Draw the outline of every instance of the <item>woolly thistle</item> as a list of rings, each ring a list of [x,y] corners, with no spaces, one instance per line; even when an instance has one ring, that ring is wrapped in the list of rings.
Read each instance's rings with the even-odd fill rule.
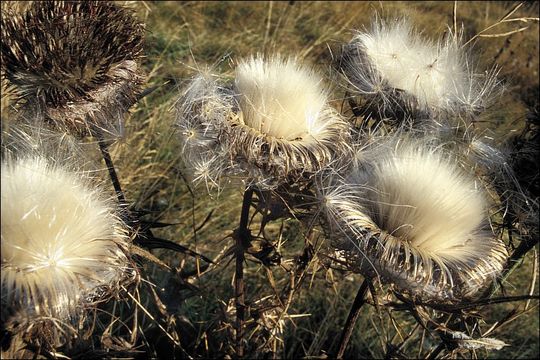
[[[119,218],[114,207],[90,181],[85,175],[36,154],[27,156],[4,156],[1,167],[1,245],[2,327],[17,335],[31,333],[36,336],[35,340],[53,346],[69,339],[65,337],[68,326],[56,331],[60,324],[75,324],[84,318],[84,311],[107,297],[118,293],[121,284],[127,281],[134,271],[127,255],[129,244],[126,227]]]
[[[84,134],[89,130],[99,130],[115,134],[122,129],[123,118],[127,109],[135,103],[143,81],[141,70],[137,62],[142,57],[143,27],[128,10],[108,2],[96,1],[73,2],[69,1],[35,1],[25,13],[3,13],[1,21],[2,46],[1,51],[2,72],[11,85],[18,98],[16,105],[25,111],[40,112],[51,122]]]
[[[371,30],[358,31],[349,44],[345,45],[341,60],[341,67],[352,93],[366,97],[368,109],[373,109],[383,117],[401,118],[409,116],[416,117],[427,117],[438,115],[442,112],[454,114],[475,114],[487,107],[493,99],[493,95],[498,91],[497,70],[492,70],[482,74],[477,74],[469,56],[462,47],[460,36],[449,31],[445,39],[435,43],[420,37],[406,19],[397,19],[390,24],[378,19],[373,24]]]
[[[187,165],[196,169],[200,179],[204,179],[207,185],[219,187],[220,176],[238,176],[263,189],[270,189],[288,181],[295,181],[315,173],[349,151],[349,127],[328,104],[328,95],[321,85],[322,79],[312,70],[299,64],[293,58],[285,59],[275,56],[266,60],[261,57],[253,58],[240,62],[236,70],[234,84],[225,84],[221,79],[202,73],[195,77],[177,103],[177,124],[183,144],[184,158]]]
[[[439,149],[424,142],[402,139],[378,146],[373,146],[359,153],[357,163],[344,178],[328,186],[319,186],[320,199],[326,212],[331,235],[334,242],[343,252],[353,268],[370,277],[379,276],[382,282],[391,283],[402,293],[428,301],[454,302],[472,297],[501,271],[507,256],[505,245],[484,228],[487,217],[485,199],[472,180],[447,156]]]

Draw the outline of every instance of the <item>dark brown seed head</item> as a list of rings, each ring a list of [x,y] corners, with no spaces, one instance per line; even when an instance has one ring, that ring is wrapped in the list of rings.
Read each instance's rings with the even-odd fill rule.
[[[129,10],[108,2],[98,1],[73,2],[69,1],[35,1],[25,13],[6,12],[2,14],[1,25],[1,35],[2,39],[1,56],[2,70],[5,77],[16,92],[19,104],[30,104],[44,112],[48,119],[63,122],[67,120],[75,125],[80,122],[88,126],[85,114],[95,121],[107,117],[112,113],[122,113],[133,104],[141,88],[142,78],[137,62],[142,57],[144,29]]]

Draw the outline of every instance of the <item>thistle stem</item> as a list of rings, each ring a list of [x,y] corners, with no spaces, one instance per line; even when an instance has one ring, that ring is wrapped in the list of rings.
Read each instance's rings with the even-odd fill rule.
[[[362,116],[359,106],[352,96],[347,91],[345,95],[348,100],[349,105],[354,116],[358,118]]]
[[[359,316],[360,310],[366,301],[365,302],[365,297],[369,288],[369,280],[365,278],[359,289],[352,305],[347,319],[343,330],[341,336],[339,344],[339,349],[336,358],[338,359],[342,359],[344,353],[354,329],[354,326]]]
[[[539,243],[539,239],[532,238],[527,238],[522,240],[518,246],[508,259],[507,264],[501,276],[504,279],[508,273],[512,272],[514,269],[520,262],[523,257]]]
[[[236,356],[241,359],[244,355],[244,348],[243,337],[245,317],[245,290],[243,274],[243,263],[245,258],[244,253],[246,246],[248,246],[250,241],[250,232],[248,227],[249,217],[249,212],[253,194],[253,189],[247,188],[244,193],[241,214],[240,223],[235,235],[236,239],[236,259],[235,282],[236,314]]]
[[[445,349],[445,345],[444,342],[441,342],[427,357],[426,359],[431,360],[436,359],[439,354]]]
[[[99,147],[108,170],[110,178],[116,193],[120,205],[124,205],[127,204],[125,197],[123,192],[117,175],[115,169],[113,162],[108,149],[101,135],[97,134],[96,133],[96,137],[98,141]]]

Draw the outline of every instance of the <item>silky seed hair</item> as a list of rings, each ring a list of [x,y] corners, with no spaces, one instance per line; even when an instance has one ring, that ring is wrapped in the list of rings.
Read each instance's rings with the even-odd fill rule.
[[[143,82],[142,72],[138,63],[142,55],[144,31],[143,25],[134,17],[131,11],[107,1],[34,1],[25,12],[3,12],[1,22],[2,47],[1,52],[2,72],[17,95],[16,106],[27,112],[42,112],[50,123],[84,134],[97,128],[106,133],[117,134],[122,131],[124,113],[135,103]]]
[[[328,96],[321,85],[322,79],[310,69],[302,67],[292,58],[284,60],[278,58],[272,59],[268,62],[259,57],[243,61],[236,67],[235,88],[239,95],[239,105],[242,110],[242,120],[248,126],[262,133],[281,139],[290,140],[301,139],[309,135],[316,136],[325,123],[322,114],[326,105]]]
[[[390,283],[401,293],[427,301],[444,302],[457,302],[472,297],[499,274],[506,260],[507,254],[504,244],[487,229],[486,199],[471,177],[461,170],[453,158],[426,142],[407,139],[393,139],[388,143],[376,146],[359,153],[356,166],[339,181],[331,186],[320,186],[319,195],[327,215],[328,224],[333,241],[348,260],[352,269],[371,277],[379,277],[383,283]]]
[[[187,169],[186,173],[196,185],[204,183],[209,193],[215,191],[219,192],[222,188],[221,184],[223,172],[230,168],[226,138],[229,117],[235,116],[235,102],[233,92],[219,81],[219,77],[211,73],[209,69],[199,71],[184,89],[176,104],[176,126],[181,142],[184,164]]]
[[[450,126],[449,122],[439,122],[433,126],[424,128],[432,139],[432,143],[444,148],[453,153],[457,161],[462,168],[474,174],[477,181],[477,186],[482,187],[492,200],[489,212],[502,214],[505,220],[491,222],[492,227],[500,232],[506,227],[515,225],[527,234],[531,224],[529,220],[537,218],[534,209],[535,198],[527,192],[527,181],[523,181],[524,177],[535,176],[534,161],[528,161],[525,167],[525,173],[521,173],[514,166],[518,154],[515,153],[512,144],[504,141],[489,129],[480,130],[472,124],[463,124],[456,126]],[[514,217],[516,221],[508,221]]]
[[[102,198],[98,190],[79,174],[68,171],[58,164],[54,165],[42,157],[22,157],[24,158],[2,160],[2,220],[1,242],[2,256],[2,306],[24,310],[27,316],[48,316],[65,320],[75,316],[80,306],[91,303],[103,293],[107,287],[115,287],[127,270],[127,258],[125,254],[128,244],[125,227],[117,216],[111,203]]]
[[[22,321],[30,325],[40,319],[47,319],[61,323],[73,323],[84,317],[83,309],[92,307],[94,303],[116,295],[120,290],[120,284],[128,284],[137,272],[129,258],[130,241],[127,228],[112,194],[108,195],[101,185],[103,179],[91,160],[85,161],[83,154],[89,154],[84,148],[79,148],[76,138],[67,134],[59,134],[44,126],[33,128],[25,124],[19,124],[2,133],[1,193],[2,213],[1,241],[2,271],[1,277],[2,291],[2,325],[11,324],[12,314],[18,314],[15,322],[20,325]]]
[[[349,126],[328,103],[328,95],[322,84],[322,78],[311,69],[298,63],[296,59],[277,56],[266,58],[259,56],[241,61],[237,66],[233,83],[227,82],[221,77],[203,71],[189,84],[177,103],[177,125],[183,145],[184,160],[188,167],[201,167],[201,158],[210,159],[213,163],[204,181],[217,184],[221,176],[243,179],[247,183],[265,189],[270,189],[288,181],[296,181],[307,178],[332,162],[350,152],[349,137]],[[203,164],[209,165],[204,159]]]
[[[1,135],[2,147],[0,148],[2,157],[11,157],[32,156],[43,157],[54,163],[65,164],[74,169],[84,169],[84,172],[92,173],[96,173],[103,169],[99,165],[102,159],[102,155],[97,148],[94,143],[80,140],[77,136],[70,132],[61,132],[47,125],[42,117],[37,116],[32,118],[20,118],[15,122],[6,122]]]
[[[345,45],[341,66],[348,83],[348,88],[354,93],[366,97],[377,105],[382,114],[408,113],[412,116],[436,115],[442,113],[474,115],[488,107],[500,89],[500,83],[497,79],[498,69],[482,72],[478,71],[468,50],[463,47],[461,33],[456,34],[448,30],[444,39],[434,42],[424,38],[413,28],[407,19],[395,19],[391,22],[376,18],[370,30],[357,31],[350,43]]]
[[[257,56],[240,62],[236,70],[235,83],[235,91],[238,95],[240,114],[238,121],[242,126],[233,128],[235,140],[233,144],[238,157],[246,158],[247,162],[262,170],[274,174],[275,179],[298,178],[305,174],[314,173],[322,169],[339,155],[345,154],[349,148],[348,141],[349,135],[348,126],[328,103],[328,96],[322,84],[322,78],[314,71],[308,67],[300,64],[296,59],[276,56],[267,59]],[[296,126],[291,128],[292,118]]]

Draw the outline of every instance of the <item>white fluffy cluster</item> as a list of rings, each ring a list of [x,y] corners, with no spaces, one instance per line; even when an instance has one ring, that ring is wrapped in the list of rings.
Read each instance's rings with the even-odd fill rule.
[[[483,227],[487,218],[485,196],[478,190],[472,178],[462,172],[455,161],[436,148],[426,143],[408,140],[401,140],[361,152],[357,166],[336,186],[325,188],[321,191],[330,223],[336,231],[334,240],[360,270],[369,276],[378,275],[386,282],[393,283],[403,292],[429,299],[446,300],[458,300],[472,295],[501,272],[506,256],[505,246]]]
[[[323,115],[327,100],[327,95],[322,86],[322,80],[316,73],[309,69],[301,66],[292,59],[283,60],[273,58],[269,63],[260,58],[251,58],[250,60],[241,62],[236,69],[235,87],[239,94],[239,105],[243,112],[243,119],[245,124],[263,133],[280,139],[293,140],[310,136],[316,137],[328,121]]]
[[[462,46],[458,35],[449,32],[444,40],[433,42],[421,37],[406,20],[401,19],[388,24],[381,20],[374,22],[371,30],[358,32],[347,47],[345,72],[355,91],[365,96],[371,96],[373,101],[386,113],[393,107],[400,106],[405,109],[431,114],[435,114],[441,111],[455,113],[474,113],[483,109],[491,102],[493,93],[498,83],[496,79],[497,72],[493,71],[481,74],[477,74]]]
[[[89,304],[118,283],[127,270],[128,262],[125,253],[127,246],[127,237],[123,225],[116,215],[114,207],[105,199],[97,188],[93,188],[84,174],[77,173],[40,156],[31,156],[18,159],[3,159],[1,167],[1,263],[2,306],[24,314],[29,317],[51,317],[55,319],[68,319],[76,315],[84,305]]]
[[[263,188],[272,188],[288,180],[296,180],[314,173],[333,161],[349,148],[348,142],[349,130],[348,124],[328,105],[327,94],[322,85],[322,79],[312,70],[301,65],[291,58],[285,59],[278,57],[267,59],[257,57],[243,61],[237,66],[234,82],[230,83],[206,73],[199,74],[189,85],[177,104],[177,123],[183,145],[184,161],[192,169],[193,180],[205,183],[208,189],[219,188],[221,176],[237,177]]]

